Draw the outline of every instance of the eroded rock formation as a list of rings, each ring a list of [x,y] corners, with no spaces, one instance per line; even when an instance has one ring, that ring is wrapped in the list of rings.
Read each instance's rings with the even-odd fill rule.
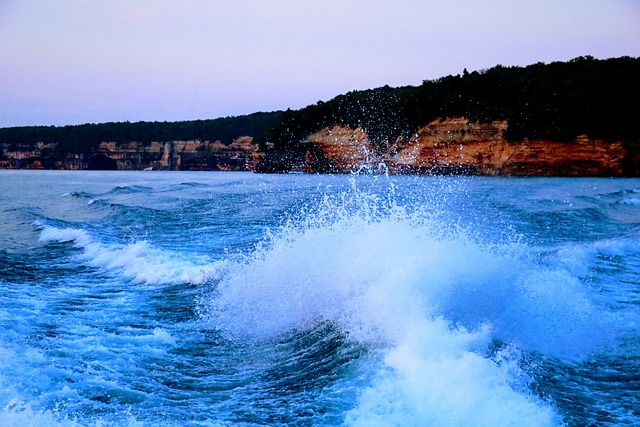
[[[80,170],[87,169],[140,170],[224,170],[253,171],[259,159],[259,154],[251,136],[238,138],[227,146],[218,141],[185,141],[153,142],[146,144],[135,142],[122,143],[110,142],[102,142],[97,151],[87,154],[77,154],[69,153],[59,156],[55,155],[55,144],[37,144],[32,147],[24,147],[14,143],[12,147],[0,147],[1,152],[0,167],[20,169],[63,169]]]
[[[319,130],[297,145],[295,154],[279,153],[286,161],[275,164],[271,171],[304,171],[310,173],[342,173],[361,172],[403,174],[459,174],[482,175],[555,176],[640,176],[640,147],[621,141],[607,142],[581,135],[568,142],[545,140],[506,141],[504,134],[508,127],[507,121],[494,121],[490,123],[474,123],[465,118],[449,118],[442,120],[436,120],[421,128],[408,138],[374,145],[364,129],[336,125]],[[190,170],[222,170],[255,171],[257,163],[264,160],[252,138],[246,135],[225,146],[219,141],[181,141],[141,143],[137,142],[124,143],[104,142],[93,153],[56,155],[56,144],[37,144],[27,147],[19,144],[0,145],[0,168],[45,169]]]
[[[305,143],[307,144],[304,171],[308,172],[333,173],[346,173],[372,167],[376,162],[380,160],[369,140],[366,132],[360,128],[353,129],[343,126],[333,126],[321,130],[311,135]]]
[[[387,171],[391,173],[456,174],[541,176],[608,176],[637,175],[638,162],[625,142],[607,142],[590,139],[585,135],[577,136],[573,142],[538,140],[508,141],[503,137],[508,125],[506,121],[496,121],[489,123],[473,123],[463,117],[432,121],[405,141],[400,139],[389,145],[385,153],[376,153],[363,130],[337,126],[321,130],[309,137],[305,168],[309,172],[349,173],[365,167],[374,171]]]

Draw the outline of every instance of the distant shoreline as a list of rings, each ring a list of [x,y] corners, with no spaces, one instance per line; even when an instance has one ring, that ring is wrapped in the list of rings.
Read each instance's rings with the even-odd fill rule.
[[[499,65],[489,69],[426,81],[422,85],[393,88],[387,86],[369,90],[353,91],[300,109],[185,122],[124,122],[55,127],[40,126],[0,128],[0,169],[144,170],[238,170],[266,173],[348,173],[365,169],[373,173],[383,163],[387,169],[384,173],[411,174],[549,176],[640,176],[640,134],[637,129],[638,103],[640,96],[640,58],[623,57],[600,60],[585,55],[566,62],[538,63],[523,67],[506,67]]]

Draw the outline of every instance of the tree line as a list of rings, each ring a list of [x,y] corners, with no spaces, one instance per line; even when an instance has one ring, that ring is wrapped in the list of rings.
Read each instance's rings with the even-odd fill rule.
[[[148,144],[154,141],[169,141],[188,140],[211,141],[219,140],[227,146],[240,136],[259,136],[280,120],[282,112],[259,112],[247,115],[204,120],[169,122],[116,122],[62,126],[31,126],[0,128],[0,144],[13,148],[29,148],[38,143],[55,144],[55,155],[62,155],[66,153],[90,153],[98,149],[100,142],[114,142],[119,143],[136,142]]]

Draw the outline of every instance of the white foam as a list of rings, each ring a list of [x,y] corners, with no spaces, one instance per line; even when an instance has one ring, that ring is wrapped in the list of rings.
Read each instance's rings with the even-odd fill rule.
[[[627,199],[623,199],[620,203],[628,205],[639,206],[640,206],[640,199],[636,198],[625,198]]]
[[[542,403],[525,392],[517,392],[518,385],[515,379],[522,375],[513,361],[498,364],[462,347],[456,351],[433,354],[426,353],[408,342],[391,350],[384,361],[390,369],[382,370],[370,386],[360,395],[357,406],[347,414],[345,425],[351,426],[417,426],[421,425],[436,426],[553,426],[559,424],[559,420],[551,407]]]
[[[325,200],[325,207],[300,223],[292,223],[279,230],[248,261],[231,268],[210,299],[204,302],[210,322],[229,334],[264,339],[325,320],[335,323],[353,340],[387,350],[384,361],[372,385],[365,390],[347,420],[351,425],[557,425],[558,420],[552,408],[533,397],[526,387],[527,379],[514,362],[497,361],[483,356],[492,340],[498,339],[557,357],[573,358],[593,348],[591,327],[597,312],[580,282],[568,272],[537,265],[528,257],[522,245],[488,245],[475,241],[457,226],[446,226],[426,210],[410,212],[396,206],[380,209],[367,200],[362,209],[353,210],[353,205]]]
[[[43,226],[39,240],[44,243],[56,241],[72,243],[77,247],[82,249],[83,253],[79,258],[86,264],[108,270],[115,271],[136,283],[157,284],[193,283],[200,284],[218,278],[220,265],[202,257],[186,257],[185,255],[159,249],[154,247],[144,240],[128,244],[106,244],[95,241],[85,230],[68,228],[63,229],[47,226]]]
[[[42,410],[38,411],[32,409],[26,404],[18,399],[12,399],[0,413],[0,424],[4,427],[69,427],[79,427],[82,425],[65,417],[61,419],[51,412]]]
[[[69,418],[68,415],[60,415],[54,410],[35,410],[21,400],[16,398],[10,401],[0,413],[0,426],[5,427],[101,427],[113,426],[142,427],[148,424],[136,420],[134,416],[127,412],[116,415],[117,421],[111,420],[98,416],[85,420],[80,421]]]
[[[336,217],[339,207],[329,209],[335,220],[322,220],[315,217],[305,224],[289,225],[277,233],[245,263],[236,265],[222,281],[209,304],[209,313],[218,326],[232,333],[260,337],[274,336],[295,328],[305,328],[320,319],[337,322],[353,339],[364,342],[396,342],[406,326],[417,321],[442,316],[451,323],[475,329],[490,323],[496,338],[517,342],[524,347],[558,357],[574,357],[589,351],[598,343],[592,338],[598,314],[582,283],[568,271],[534,264],[523,245],[509,244],[491,246],[474,241],[458,227],[449,227],[432,219],[428,212],[409,213],[398,208],[380,216],[371,215],[372,209],[350,213],[346,210]]]
[[[86,231],[79,229],[70,229],[72,228],[62,229],[51,227],[43,226],[39,239],[39,241],[44,243],[49,242],[59,242],[63,243],[68,242],[74,242],[79,246],[86,246],[93,242]]]

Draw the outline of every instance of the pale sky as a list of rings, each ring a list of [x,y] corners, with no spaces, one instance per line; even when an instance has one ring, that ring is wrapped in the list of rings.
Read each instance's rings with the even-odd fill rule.
[[[538,62],[564,61],[587,54],[602,59],[623,56],[640,57],[640,0],[253,0],[0,0],[0,127],[27,125],[60,125],[117,121],[172,121],[213,118],[292,108],[296,109],[353,90],[389,86],[415,85],[447,75],[489,68],[498,64],[524,66]]]

